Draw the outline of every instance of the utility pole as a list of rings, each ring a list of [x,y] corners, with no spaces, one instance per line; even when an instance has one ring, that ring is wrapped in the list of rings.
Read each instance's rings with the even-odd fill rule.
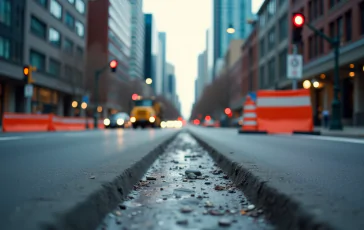
[[[24,88],[24,94],[26,103],[25,108],[25,112],[29,114],[30,112],[31,114],[31,102],[33,94],[33,85],[34,81],[32,77],[32,72],[35,71],[36,71],[36,67],[35,67],[28,65],[26,67],[25,65],[23,69],[24,79],[26,83],[26,84]]]
[[[94,119],[94,129],[98,129],[98,117],[99,96],[99,79],[102,73],[110,66],[111,72],[116,72],[117,66],[118,66],[118,62],[116,60],[112,60],[109,64],[109,65],[104,67],[100,69],[95,71],[94,84],[94,98],[95,102],[94,109],[93,117]]]

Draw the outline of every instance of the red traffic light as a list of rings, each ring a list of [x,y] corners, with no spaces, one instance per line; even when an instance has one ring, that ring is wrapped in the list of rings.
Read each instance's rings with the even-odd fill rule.
[[[110,67],[112,68],[116,68],[118,64],[119,63],[115,60],[112,60],[110,63]]]
[[[25,76],[28,76],[30,71],[29,68],[30,67],[24,67],[23,72]]]
[[[226,108],[225,111],[226,116],[227,115],[231,114],[231,109],[230,108]]]
[[[132,100],[137,100],[138,98],[138,94],[132,94]]]
[[[302,27],[304,25],[305,21],[305,16],[304,18],[303,14],[299,13],[295,13],[292,18],[294,26],[297,27]]]

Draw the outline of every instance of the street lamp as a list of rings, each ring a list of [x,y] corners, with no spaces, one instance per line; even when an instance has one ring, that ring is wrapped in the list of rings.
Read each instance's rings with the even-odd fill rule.
[[[86,102],[82,102],[81,104],[81,108],[84,109],[88,108],[87,107],[87,103]]]
[[[151,78],[147,78],[145,82],[147,82],[145,83],[149,85],[152,84],[152,82],[153,82]]]
[[[231,25],[233,24],[230,24],[226,31],[227,33],[231,34],[235,33],[235,30],[233,26]]]
[[[72,103],[72,107],[75,108],[78,106],[78,102],[77,101],[73,101]]]

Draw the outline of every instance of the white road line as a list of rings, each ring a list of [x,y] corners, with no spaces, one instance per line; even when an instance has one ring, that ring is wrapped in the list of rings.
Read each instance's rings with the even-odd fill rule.
[[[296,135],[294,136],[310,139],[324,140],[329,141],[344,142],[349,143],[364,144],[364,139],[357,139],[351,138],[339,137],[323,136],[319,136],[301,135]]]
[[[12,136],[8,137],[0,137],[0,141],[4,141],[15,140],[23,139],[25,137],[19,136]]]

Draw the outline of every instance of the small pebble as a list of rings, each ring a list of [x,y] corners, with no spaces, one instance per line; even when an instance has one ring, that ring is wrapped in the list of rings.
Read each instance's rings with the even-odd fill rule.
[[[225,227],[226,227],[231,225],[231,220],[230,220],[226,218],[221,218],[219,221],[219,225]]]
[[[186,219],[182,219],[184,220],[178,220],[175,222],[179,225],[187,225],[188,224],[188,220]]]

